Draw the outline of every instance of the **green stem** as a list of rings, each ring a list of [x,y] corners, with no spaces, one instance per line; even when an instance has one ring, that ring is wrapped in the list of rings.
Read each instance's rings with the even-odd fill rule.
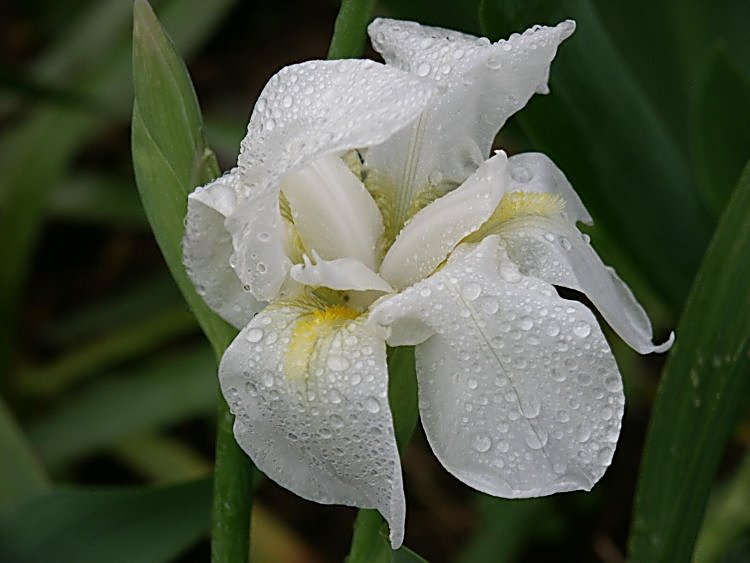
[[[232,429],[234,418],[222,396],[219,399],[217,436],[214,479],[211,559],[212,563],[240,563],[249,561],[250,537],[250,519],[253,496],[253,476],[255,469],[247,456],[239,447],[234,437]]]
[[[334,31],[327,57],[329,59],[353,58],[361,56],[364,49],[368,25],[370,21],[376,0],[342,0],[341,5],[335,24]]]

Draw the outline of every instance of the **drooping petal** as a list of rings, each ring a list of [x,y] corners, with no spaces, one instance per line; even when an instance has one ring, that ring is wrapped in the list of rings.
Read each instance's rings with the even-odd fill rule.
[[[372,322],[393,327],[395,333],[405,336],[399,323],[421,324],[435,334],[416,347],[421,419],[429,441],[441,463],[461,480],[475,488],[494,495],[512,498],[538,496],[569,490],[590,489],[602,475],[612,459],[623,411],[624,397],[617,366],[593,314],[582,304],[561,299],[550,284],[522,275],[506,255],[497,236],[490,236],[469,252],[459,254],[433,276],[377,304],[371,314]]]
[[[364,186],[337,155],[330,154],[319,158],[300,170],[285,176],[282,182],[282,192],[289,202],[294,223],[306,249],[317,252],[323,259],[332,260],[348,257],[356,259],[372,270],[376,267],[377,246],[383,233],[383,222],[378,206]]]
[[[314,265],[306,255],[303,263],[293,266],[290,272],[291,278],[302,284],[315,287],[325,287],[337,290],[344,290],[365,291],[372,290],[384,292],[392,292],[393,288],[381,277],[358,260],[351,258],[345,258],[329,261],[317,257]]]
[[[442,86],[441,93],[435,97],[423,115],[408,128],[400,131],[382,145],[370,148],[366,159],[367,166],[377,173],[379,182],[384,185],[394,185],[403,203],[399,203],[395,214],[403,221],[411,203],[425,188],[446,183],[461,184],[488,155],[493,139],[508,117],[523,107],[534,93],[546,93],[550,64],[560,43],[572,34],[576,25],[571,21],[562,22],[555,27],[535,27],[493,44],[487,40],[444,29],[423,26],[413,22],[377,19],[367,28],[374,46],[387,63],[418,76],[432,79]]]
[[[589,225],[594,223],[580,198],[571,185],[562,171],[543,153],[528,152],[514,155],[508,159],[508,168],[509,178],[505,193],[521,191],[523,192],[546,193],[562,197],[565,204],[563,216],[574,224],[579,221]]]
[[[256,103],[241,150],[238,163],[243,184],[247,186],[245,197],[228,222],[236,251],[234,257],[237,273],[259,299],[270,300],[275,297],[287,274],[290,263],[283,251],[279,205],[279,190],[282,177],[321,156],[382,142],[399,129],[407,125],[419,115],[434,92],[433,84],[393,68],[367,60],[339,60],[335,61],[312,61],[286,67],[270,79]]]
[[[516,263],[523,274],[536,277],[549,283],[581,291],[588,297],[615,332],[630,346],[641,354],[665,351],[671,347],[673,336],[661,345],[653,345],[653,331],[649,318],[627,285],[621,280],[613,269],[605,265],[590,244],[572,224],[558,218],[530,216],[509,221],[499,232],[507,247],[510,258]]]
[[[227,349],[218,370],[223,393],[236,417],[234,430],[237,442],[267,476],[302,497],[322,503],[377,508],[390,524],[393,547],[400,545],[403,537],[405,507],[401,471],[387,395],[387,372],[384,340],[341,307],[322,310],[289,305],[273,305],[257,315]]]
[[[505,190],[507,156],[501,151],[484,163],[462,186],[438,199],[417,213],[403,229],[385,256],[380,268],[381,276],[397,288],[403,288],[428,275],[441,263],[462,239],[480,227],[493,213]]]
[[[230,257],[233,251],[232,240],[225,226],[225,218],[233,212],[236,204],[238,185],[238,171],[235,169],[205,186],[200,187],[191,193],[188,199],[185,234],[183,240],[183,259],[188,274],[198,293],[210,307],[224,319],[237,328],[242,328],[264,305],[256,300],[248,291],[243,290],[243,285],[230,264]]]

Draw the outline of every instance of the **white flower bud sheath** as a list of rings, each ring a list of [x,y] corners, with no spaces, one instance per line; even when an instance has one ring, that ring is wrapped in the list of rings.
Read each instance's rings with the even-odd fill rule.
[[[217,313],[241,330],[222,358],[219,374],[222,390],[235,416],[236,440],[265,474],[297,494],[318,502],[378,509],[389,524],[394,549],[403,541],[405,506],[400,463],[389,405],[386,346],[415,345],[420,417],[429,441],[442,465],[463,482],[486,493],[512,498],[591,488],[609,466],[619,433],[624,397],[617,366],[594,315],[581,303],[560,298],[554,285],[583,291],[622,340],[641,353],[666,350],[671,344],[653,345],[650,320],[626,285],[601,260],[575,225],[592,219],[562,172],[544,154],[489,155],[493,138],[504,122],[536,93],[546,93],[549,67],[558,47],[575,29],[570,20],[553,27],[536,27],[493,44],[484,39],[413,23],[379,19],[369,25],[370,36],[387,64],[362,60],[314,61],[286,67],[270,80],[254,108],[236,169],[190,194],[184,245],[185,265],[199,293]]]

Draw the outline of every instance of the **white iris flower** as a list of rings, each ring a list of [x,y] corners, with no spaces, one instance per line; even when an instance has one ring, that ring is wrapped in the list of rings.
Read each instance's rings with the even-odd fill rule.
[[[534,153],[488,156],[496,131],[536,93],[546,93],[549,67],[559,44],[574,31],[574,22],[533,28],[497,43],[447,30],[379,18],[369,26],[370,37],[387,64],[363,60],[313,61],[286,67],[270,80],[255,106],[236,169],[190,194],[184,248],[185,263],[199,293],[218,314],[242,330],[223,356],[219,370],[222,390],[235,416],[236,440],[263,472],[283,486],[310,500],[378,509],[390,525],[392,546],[403,542],[405,507],[401,470],[387,394],[386,346],[415,345],[421,421],[435,454],[448,471],[473,488],[502,497],[529,497],[592,487],[611,463],[625,401],[617,366],[593,313],[579,302],[560,298],[553,284],[584,292],[613,329],[640,353],[666,350],[672,342],[654,347],[649,319],[626,285],[600,259],[574,224],[592,220],[563,174],[545,155]]]

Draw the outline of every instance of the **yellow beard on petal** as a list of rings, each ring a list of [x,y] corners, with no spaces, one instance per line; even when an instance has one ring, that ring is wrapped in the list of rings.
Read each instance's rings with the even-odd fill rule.
[[[356,319],[361,313],[342,305],[335,305],[321,309],[317,309],[297,320],[291,334],[291,338],[284,357],[284,373],[292,380],[299,381],[304,380],[308,373],[310,362],[315,351],[316,346],[320,338],[327,336],[335,329],[342,327],[346,322]]]
[[[560,196],[555,194],[532,192],[515,191],[505,194],[489,219],[476,231],[465,238],[463,242],[479,242],[485,237],[492,234],[499,234],[512,220],[535,216],[550,217],[561,214],[565,208],[565,200]]]
[[[564,210],[565,202],[559,195],[546,193],[515,191],[504,195],[489,221],[504,222],[514,218],[529,216],[548,216],[558,214]]]

